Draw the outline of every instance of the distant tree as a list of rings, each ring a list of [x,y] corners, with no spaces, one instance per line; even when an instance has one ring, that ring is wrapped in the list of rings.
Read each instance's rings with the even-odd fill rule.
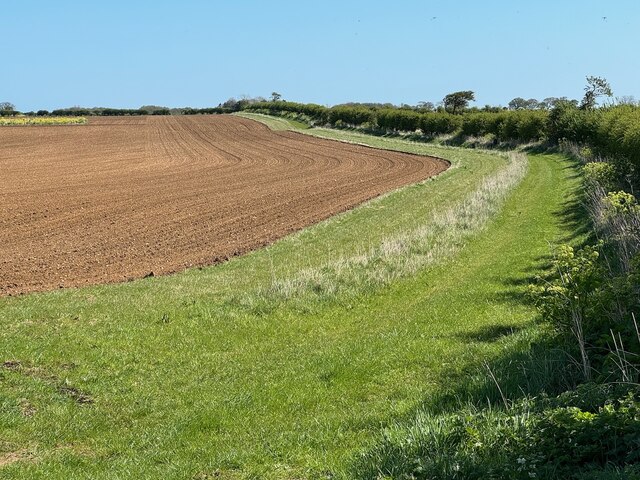
[[[544,99],[544,100],[540,102],[540,108],[549,109],[555,108],[559,103],[566,104],[572,104],[575,106],[579,105],[577,100],[570,100],[565,96],[562,97],[548,97]]]
[[[517,110],[524,109],[526,104],[526,100],[524,98],[520,97],[515,97],[517,98],[512,99],[508,104],[509,109],[513,110]]]
[[[144,105],[139,108],[140,111],[145,111],[149,113],[147,114],[155,114],[155,112],[159,111],[166,112],[164,111],[169,111],[169,108],[167,107],[155,105]]]
[[[237,100],[233,97],[230,98],[224,102],[218,105],[219,108],[223,108],[229,110],[235,111],[239,110],[239,100]]]
[[[443,100],[443,103],[445,110],[455,114],[465,109],[468,105],[470,101],[475,101],[475,95],[473,91],[459,91],[446,95]]]
[[[3,111],[7,112],[11,111],[15,111],[15,105],[9,102],[0,102],[0,110]]]
[[[435,105],[431,102],[425,101],[422,101],[418,102],[417,107],[419,110],[430,111],[436,110],[435,109]]]
[[[280,93],[274,91],[274,92],[271,93],[271,101],[276,102],[280,100],[281,100],[282,96]]]
[[[616,103],[619,105],[625,105],[638,106],[640,105],[640,101],[636,100],[636,98],[632,95],[623,95],[625,96],[616,97]]]
[[[545,109],[550,109],[554,107],[559,100],[559,98],[555,97],[548,97],[541,101],[541,107]]]
[[[579,107],[584,110],[589,110],[595,107],[597,98],[603,96],[611,97],[613,94],[611,87],[607,80],[601,77],[591,76],[586,76],[587,86],[584,88],[585,94]]]
[[[521,97],[517,97],[510,101],[508,105],[509,109],[514,110],[534,110],[542,107],[542,103],[537,100],[533,98],[527,100]]]
[[[531,98],[526,101],[526,109],[533,110],[543,108],[542,104],[538,100],[534,98]]]

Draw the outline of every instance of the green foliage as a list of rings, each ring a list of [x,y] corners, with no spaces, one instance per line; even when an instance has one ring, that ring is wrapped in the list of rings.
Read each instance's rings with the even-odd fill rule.
[[[637,184],[640,170],[640,107],[624,105],[603,110],[599,116],[597,112],[590,112],[598,120],[593,129],[591,137],[587,139],[603,156],[611,157],[616,166],[623,176],[628,176]]]
[[[588,185],[596,185],[600,186],[607,191],[613,188],[617,181],[617,173],[613,164],[606,162],[589,162],[583,166],[583,173],[585,180]]]
[[[488,112],[474,113],[470,113],[463,115],[463,119],[461,131],[464,135],[475,136],[480,136],[490,134],[502,141],[512,141],[527,142],[538,141],[546,136],[546,125],[548,117],[548,113],[543,110],[518,110],[514,111],[492,113]]]
[[[570,334],[574,327],[573,318],[574,312],[578,312],[583,315],[592,304],[603,281],[603,273],[598,260],[602,243],[595,246],[587,246],[581,249],[575,249],[569,245],[560,245],[553,261],[554,276],[543,284],[531,287],[531,292],[537,305],[540,309],[544,319],[552,322],[562,333]]]
[[[568,102],[559,102],[550,112],[546,128],[549,139],[556,143],[565,140],[590,147],[593,153],[609,158],[615,165],[619,180],[624,180],[636,185],[640,182],[640,106],[626,105],[596,109],[579,109],[575,104]]]
[[[611,97],[613,93],[609,83],[603,77],[587,76],[587,85],[585,88],[585,93],[580,108],[588,110],[594,108],[598,97],[603,96]]]
[[[423,115],[415,111],[398,109],[384,109],[376,112],[376,123],[379,128],[391,131],[391,130],[398,131],[413,132],[417,130],[421,127],[421,119]]]
[[[453,114],[460,113],[468,106],[469,102],[475,100],[475,96],[474,92],[469,90],[470,91],[462,91],[454,92],[445,96],[443,100],[443,103],[445,110],[450,112]]]
[[[317,123],[322,124],[326,123],[328,120],[328,111],[330,110],[323,106],[314,104],[305,104],[293,102],[278,101],[276,102],[254,102],[249,104],[244,107],[244,110],[249,111],[264,112],[269,114],[278,116],[285,112],[287,113],[302,114],[307,116]]]
[[[436,415],[420,414],[410,428],[388,429],[380,445],[362,458],[354,468],[354,477],[370,479],[381,478],[408,479],[557,479],[605,478],[618,470],[640,475],[640,402],[637,389],[620,389],[612,399],[611,388],[588,384],[553,399],[526,400],[505,411],[467,409],[453,414]]]
[[[234,111],[224,107],[200,108],[202,109],[188,107],[183,109],[182,110],[182,114],[185,115],[209,114],[220,114],[231,113]]]
[[[15,112],[16,110],[15,105],[9,102],[0,102],[0,112]]]
[[[589,379],[594,373],[602,382],[617,379],[625,381],[637,381],[640,377],[640,336],[633,318],[634,313],[640,311],[640,257],[636,255],[628,269],[616,273],[615,266],[611,261],[603,261],[600,252],[613,246],[614,238],[608,238],[608,245],[601,241],[578,250],[566,245],[560,247],[553,262],[553,275],[530,288],[530,292],[544,319],[552,323],[566,339],[565,347],[570,352],[580,352],[584,377]],[[616,216],[637,215],[638,207],[634,197],[624,192],[616,192],[608,195],[606,200],[611,210],[606,214]]]
[[[432,113],[426,113],[421,116],[420,121],[420,128],[424,134],[430,135],[449,134],[456,132],[462,126],[462,117],[442,112],[434,112]]]
[[[623,191],[618,191],[616,192],[609,192],[606,197],[606,202],[612,215],[624,215],[624,216],[636,214],[640,212],[640,208],[635,197],[631,194]]]
[[[90,108],[92,109],[74,107],[72,108],[58,109],[54,110],[49,114],[52,116],[59,116],[63,117],[76,116],[93,116],[97,115],[106,116],[127,116],[148,115],[151,113],[147,110],[142,108],[138,109],[126,109],[104,108]],[[159,114],[168,114],[171,112],[167,109],[161,109]]]
[[[589,112],[578,108],[574,102],[566,101],[559,101],[551,111],[549,115],[546,127],[547,131],[547,135],[550,140],[557,143],[563,140],[569,140],[578,143],[586,143],[591,139],[595,130],[596,123],[595,118],[598,112]]]
[[[375,121],[375,114],[371,109],[360,107],[337,106],[330,109],[328,113],[328,122],[335,125],[339,121],[346,125],[353,126],[359,126],[366,123],[370,124]]]
[[[470,113],[463,116],[461,131],[462,134],[468,136],[481,136],[490,133],[498,133],[493,129],[491,127],[492,121],[496,115],[489,113]]]
[[[514,112],[506,112],[501,115],[502,121],[499,127],[498,136],[503,140],[516,140],[525,142],[536,141],[544,138],[546,134],[545,130],[547,115],[546,111],[516,111]]]
[[[527,100],[521,97],[517,97],[512,99],[508,104],[509,109],[514,110],[533,110],[546,107],[544,102],[539,102],[535,99],[532,98]]]

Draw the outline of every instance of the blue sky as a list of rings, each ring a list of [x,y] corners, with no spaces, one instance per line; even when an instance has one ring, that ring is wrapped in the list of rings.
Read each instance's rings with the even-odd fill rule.
[[[616,95],[640,95],[640,4],[637,0],[437,1],[331,1],[186,0],[70,1],[2,0],[1,11],[3,30],[0,51],[4,66],[0,79],[0,101],[12,101],[20,110],[49,109],[78,105],[135,108],[145,104],[203,107],[216,105],[230,97],[268,95],[275,90],[288,100],[332,105],[348,101],[386,102],[415,104],[420,101],[438,101],[450,91],[475,90],[478,105],[505,104],[516,96],[540,98],[552,96],[581,97],[586,74],[607,77]]]

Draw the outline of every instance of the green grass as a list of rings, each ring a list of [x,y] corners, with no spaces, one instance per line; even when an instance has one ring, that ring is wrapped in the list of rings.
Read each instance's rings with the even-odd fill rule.
[[[5,478],[323,478],[347,473],[357,455],[372,446],[384,425],[411,415],[424,401],[463,380],[458,376],[467,368],[513,347],[508,336],[486,341],[485,330],[530,327],[536,312],[521,301],[523,285],[549,253],[549,243],[572,233],[560,213],[575,184],[573,167],[561,156],[530,156],[528,174],[492,221],[466,240],[457,254],[383,286],[355,291],[352,295],[302,302],[275,301],[262,310],[244,302],[275,281],[369,250],[388,238],[417,228],[432,219],[438,207],[457,204],[508,164],[506,156],[314,129],[310,133],[416,153],[436,155],[452,160],[452,168],[433,180],[399,190],[287,238],[271,246],[219,266],[118,285],[102,286],[0,299],[0,361],[20,361],[0,369],[0,452],[10,452],[22,459],[0,467]]]

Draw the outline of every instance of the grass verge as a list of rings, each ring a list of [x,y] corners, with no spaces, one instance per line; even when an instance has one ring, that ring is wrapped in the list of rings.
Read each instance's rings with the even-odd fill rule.
[[[337,132],[345,140],[443,157],[452,161],[452,168],[435,179],[398,190],[253,253],[216,267],[128,283],[0,299],[0,350],[4,364],[0,371],[0,457],[16,459],[0,467],[7,478],[323,478],[346,475],[357,454],[374,444],[381,427],[412,415],[425,400],[460,382],[462,372],[481,361],[520,347],[507,333],[530,328],[536,312],[520,300],[527,279],[542,266],[549,252],[548,243],[571,233],[563,213],[575,183],[573,166],[559,156],[531,156],[527,175],[476,235],[465,236],[458,252],[440,263],[351,294],[294,303],[277,298],[264,309],[251,308],[237,299],[256,294],[281,279],[374,249],[388,239],[412,232],[437,217],[439,207],[459,204],[510,164],[506,156]]]

